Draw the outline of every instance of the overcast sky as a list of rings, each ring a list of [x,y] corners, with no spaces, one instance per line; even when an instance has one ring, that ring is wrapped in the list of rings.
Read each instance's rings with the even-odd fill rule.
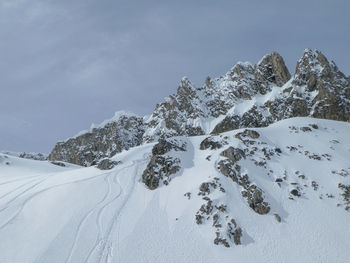
[[[263,55],[276,50],[284,57],[290,72],[294,73],[296,62],[307,47],[319,49],[346,74],[350,75],[350,1],[324,0],[311,1],[303,0],[286,1],[250,0],[241,1],[229,0],[223,1],[195,0],[158,1],[108,0],[0,0],[0,150],[49,152],[57,141],[70,137],[78,132],[113,116],[115,111],[124,109],[142,115],[151,113],[155,105],[168,95],[175,92],[181,78],[186,75],[198,86],[202,85],[206,76],[215,77],[225,73],[238,61],[257,62]]]

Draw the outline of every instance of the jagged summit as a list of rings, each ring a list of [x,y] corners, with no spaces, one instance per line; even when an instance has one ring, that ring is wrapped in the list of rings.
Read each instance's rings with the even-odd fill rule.
[[[292,117],[307,116],[326,119],[346,121],[350,121],[350,88],[349,80],[337,67],[334,62],[329,62],[325,56],[318,50],[306,49],[297,64],[295,74],[291,76],[281,55],[276,52],[266,55],[256,64],[248,62],[239,62],[225,74],[217,78],[207,78],[203,86],[197,87],[186,77],[182,78],[175,94],[169,96],[156,106],[151,115],[143,118],[130,114],[123,114],[64,142],[58,143],[48,158],[71,162],[82,165],[92,165],[102,158],[109,157],[122,150],[141,144],[175,136],[192,136],[222,132],[245,127],[264,127],[279,120]]]
[[[98,160],[115,155],[117,153],[130,148],[141,144],[142,140],[142,136],[145,130],[143,118],[128,112],[121,111],[116,113],[114,117],[105,121],[99,125],[92,126],[90,130],[84,131],[74,137],[62,142],[57,143],[48,157],[49,160],[58,160],[86,166],[95,165]]]
[[[283,86],[291,77],[290,73],[289,72],[281,55],[280,55],[276,52],[272,52],[272,53],[263,57],[257,64],[257,72],[261,72],[261,76],[265,79],[276,84],[278,86]]]
[[[305,49],[305,50],[301,58],[297,63],[295,71],[294,83],[300,86],[303,85],[307,85],[309,89],[316,89],[317,79],[321,79],[328,81],[334,81],[336,78],[339,79],[345,78],[345,74],[341,73],[334,62],[329,62],[325,56],[321,52],[317,50]]]
[[[80,132],[73,136],[67,139],[66,141],[73,138],[76,138],[84,134],[88,133],[92,133],[94,130],[102,128],[111,123],[117,122],[121,119],[135,117],[135,118],[139,118],[141,117],[132,112],[123,110],[121,110],[115,112],[113,117],[109,119],[107,119],[98,124],[92,123],[89,129],[80,131]]]

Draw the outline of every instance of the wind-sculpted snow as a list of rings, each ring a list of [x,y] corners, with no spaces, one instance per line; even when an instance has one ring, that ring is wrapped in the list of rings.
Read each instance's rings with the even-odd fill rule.
[[[101,170],[94,167],[58,166],[46,161],[34,161],[0,153],[0,262],[20,263],[25,262],[155,262],[254,262],[258,259],[263,262],[347,262],[350,256],[349,202],[350,198],[350,123],[308,118],[293,118],[278,122],[265,128],[240,129],[221,134],[173,138],[132,148],[115,155],[110,161],[119,163],[109,170]],[[153,155],[179,159],[180,171],[162,178],[157,188],[150,190],[143,179],[143,175]],[[162,183],[165,178],[169,183]]]

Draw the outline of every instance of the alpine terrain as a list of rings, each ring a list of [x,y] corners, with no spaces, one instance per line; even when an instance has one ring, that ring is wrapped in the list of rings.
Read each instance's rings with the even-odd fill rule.
[[[138,116],[129,112],[118,111],[114,117],[57,144],[48,156],[41,154],[0,152],[0,262],[9,263],[69,262],[73,263],[88,262],[204,262],[350,262],[350,78],[345,75],[319,51],[306,49],[298,61],[293,76],[288,70],[282,57],[276,52],[266,55],[257,63],[239,62],[223,76],[205,79],[203,86],[197,88],[186,76],[181,80],[176,93],[159,102],[150,116]]]

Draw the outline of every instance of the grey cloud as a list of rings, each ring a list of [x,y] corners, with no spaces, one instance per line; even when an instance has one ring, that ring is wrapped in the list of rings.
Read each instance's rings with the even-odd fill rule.
[[[81,130],[112,116],[114,111],[124,109],[133,111],[139,114],[149,114],[162,98],[174,92],[182,76],[186,75],[197,85],[201,85],[207,74],[214,77],[224,73],[239,60],[255,62],[267,53],[276,50],[284,57],[291,72],[293,72],[296,62],[306,47],[318,48],[337,64],[344,73],[349,74],[350,70],[349,52],[348,48],[350,37],[347,31],[350,27],[348,12],[350,5],[347,1],[234,1],[226,0],[180,1],[60,0],[1,0],[0,8],[0,149],[20,151],[41,151],[48,152],[57,140],[65,139]]]

